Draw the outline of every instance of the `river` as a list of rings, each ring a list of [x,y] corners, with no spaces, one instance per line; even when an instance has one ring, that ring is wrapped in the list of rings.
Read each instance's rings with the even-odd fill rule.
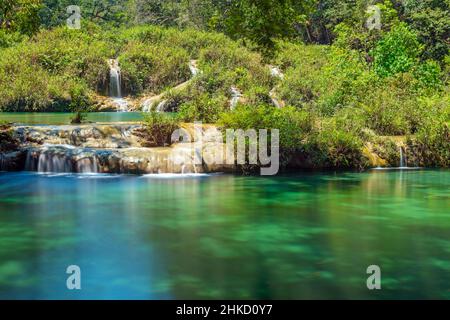
[[[147,176],[84,174],[0,173],[0,298],[21,299],[277,299],[347,298],[352,299],[450,298],[450,170],[373,170],[362,173],[310,173],[273,177],[244,177],[229,175],[152,175]],[[66,267],[77,264],[81,270],[81,290],[67,290],[66,285]],[[377,264],[381,270],[381,290],[367,290],[367,268]]]

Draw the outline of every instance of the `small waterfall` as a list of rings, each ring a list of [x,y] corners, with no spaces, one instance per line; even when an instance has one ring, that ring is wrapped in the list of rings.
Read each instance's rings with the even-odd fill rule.
[[[109,61],[110,67],[110,96],[114,102],[118,105],[118,111],[124,112],[128,111],[128,104],[126,100],[122,98],[121,85],[121,72],[118,61],[117,59],[112,59]]]
[[[277,97],[276,92],[276,87],[274,87],[269,93],[270,99],[271,97],[272,102],[277,108],[281,108],[284,106],[284,102]],[[283,79],[284,77],[284,75],[278,67],[270,66],[269,66],[271,74],[271,76],[276,78]]]
[[[97,159],[95,155],[91,157],[86,157],[78,160],[76,163],[77,168],[76,172],[83,173],[98,173],[99,171],[99,167]]]
[[[165,111],[165,107],[167,103],[167,100],[163,100],[157,105],[156,110],[158,112],[163,112]]]
[[[152,99],[149,99],[145,100],[142,104],[142,111],[145,112],[150,112],[153,104],[153,100]]]
[[[109,63],[110,63],[110,96],[113,98],[122,98],[121,91],[121,73],[120,68],[118,64],[118,60],[114,59],[111,59]]]
[[[270,91],[269,95],[271,99],[273,104],[278,108],[282,108],[283,104],[283,103],[279,101],[275,92],[275,88]]]
[[[242,96],[242,95],[239,90],[235,87],[231,87],[231,94],[232,94],[230,102],[230,109],[233,110],[237,105],[239,101]]]
[[[195,60],[191,60],[189,63],[189,68],[193,77],[197,76],[200,72],[200,71],[197,67],[196,61]]]
[[[270,70],[272,78],[273,77],[280,78],[280,79],[284,78],[284,75],[278,67],[270,66]]]
[[[405,152],[404,154],[403,147],[401,146],[399,147],[400,159],[400,168],[407,168],[408,166],[407,161],[407,157]]]
[[[99,173],[99,166],[96,154],[92,150],[63,145],[44,145],[44,147],[37,149],[32,149],[28,151],[25,166],[25,171],[35,171],[45,173]]]

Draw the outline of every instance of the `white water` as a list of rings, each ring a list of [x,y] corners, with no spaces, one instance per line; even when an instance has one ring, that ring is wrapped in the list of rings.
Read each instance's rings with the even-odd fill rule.
[[[273,104],[278,108],[282,108],[282,104],[278,99],[275,93],[275,88],[270,91],[269,95],[271,99]]]
[[[35,171],[43,173],[99,173],[99,166],[97,158],[94,152],[87,149],[77,148],[73,146],[61,145],[45,145],[38,150],[29,150],[27,156],[25,166],[25,171]]]
[[[239,90],[235,87],[231,87],[230,92],[231,90],[232,97],[231,95],[230,105],[230,109],[233,110],[237,105],[239,101],[242,96],[242,95]]]
[[[157,105],[156,110],[158,112],[164,112],[165,110],[165,106],[167,102],[167,100],[163,100]]]
[[[274,87],[269,93],[269,95],[271,99],[273,104],[278,108],[282,108],[284,104],[283,105],[283,101],[281,101],[277,98],[276,93],[276,87]],[[276,78],[283,79],[284,77],[284,75],[278,67],[270,66],[269,66],[271,74],[271,76]]]
[[[284,75],[278,67],[270,66],[270,71],[272,76],[274,77],[281,78],[281,79],[284,78]]]
[[[197,68],[196,63],[196,61],[195,60],[191,60],[189,63],[189,68],[193,77],[197,76],[200,72],[201,71]]]
[[[114,102],[114,103],[118,105],[118,111],[123,112],[128,112],[128,102],[122,97],[121,84],[121,71],[117,60],[112,58],[109,62],[110,66],[110,96]]]
[[[165,111],[164,107],[167,102],[167,100],[160,100],[164,97],[164,93],[162,93],[162,94],[148,98],[142,104],[142,111],[144,112],[148,112],[152,111],[152,108],[155,103],[158,102],[158,104],[156,107],[155,111],[159,112],[163,112]],[[191,60],[189,63],[189,67],[192,77],[191,79],[186,82],[190,81],[199,74],[202,72],[197,68],[196,61],[197,60]],[[184,84],[182,84],[174,88],[174,90],[180,86]]]
[[[153,106],[156,102],[158,98],[156,97],[146,99],[142,105],[143,106],[142,109],[143,112],[149,112],[151,111]],[[167,102],[167,100],[161,100],[157,105],[155,109],[156,112],[164,112],[165,110],[165,106]]]

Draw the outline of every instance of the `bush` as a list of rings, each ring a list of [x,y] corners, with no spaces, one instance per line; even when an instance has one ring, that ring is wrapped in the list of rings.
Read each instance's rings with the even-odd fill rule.
[[[422,101],[422,104],[426,107],[428,112],[423,117],[422,123],[415,136],[408,136],[408,158],[418,166],[425,166],[450,167],[450,131],[449,127],[450,123],[450,95],[447,93],[446,95]]]
[[[21,42],[27,39],[27,36],[23,35],[18,32],[8,32],[4,29],[0,29],[0,48],[6,48],[12,46]]]
[[[121,69],[124,88],[126,92],[133,95],[137,95],[146,92],[151,92],[156,93],[163,90],[166,87],[173,87],[180,83],[185,81],[190,77],[188,65],[189,61],[189,55],[185,50],[178,48],[162,46],[149,46],[143,43],[137,42],[132,42],[125,47],[119,56],[119,62]]]
[[[179,109],[179,115],[182,120],[186,122],[202,121],[208,123],[214,123],[218,120],[221,113],[225,111],[228,107],[228,102],[225,96],[217,95],[212,95],[206,92],[201,92],[197,91],[188,101],[182,104]]]
[[[423,46],[419,42],[416,34],[408,28],[405,23],[400,23],[392,28],[377,44],[373,51],[371,53],[374,59],[374,67],[377,74],[383,77],[391,76],[400,72],[408,72],[418,61],[418,59],[423,50]]]
[[[286,166],[295,152],[302,148],[304,141],[313,129],[314,119],[310,113],[290,107],[279,109],[269,105],[261,105],[256,107],[245,105],[239,105],[231,112],[223,113],[218,123],[224,128],[239,129],[245,130],[250,129],[258,130],[263,129],[278,129],[280,141],[280,162],[282,166]]]
[[[151,112],[145,115],[144,123],[145,129],[141,132],[141,136],[145,141],[143,145],[146,147],[156,147],[167,146],[171,144],[171,138],[172,134],[175,130],[179,128],[179,122],[177,118],[171,115],[155,112]]]
[[[70,111],[78,107],[81,102],[83,108],[92,104],[92,94],[106,86],[109,70],[105,57],[110,55],[110,50],[105,42],[100,39],[97,28],[86,25],[82,32],[77,30],[71,30],[64,28],[57,28],[51,31],[44,31],[35,36],[32,40],[17,45],[13,47],[2,50],[0,57],[0,86],[2,90],[0,97],[0,110],[7,111]]]
[[[304,150],[306,157],[313,167],[322,168],[364,168],[367,164],[362,151],[364,146],[363,142],[356,132],[342,129],[338,124],[335,119],[330,119],[322,123],[321,129],[313,133]]]

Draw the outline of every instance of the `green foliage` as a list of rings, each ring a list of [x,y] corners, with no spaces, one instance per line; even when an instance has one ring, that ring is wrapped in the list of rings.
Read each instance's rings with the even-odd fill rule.
[[[17,32],[31,36],[38,30],[40,25],[39,11],[42,7],[41,0],[2,0],[0,3],[0,29],[3,29],[9,32]]]
[[[94,91],[99,91],[105,87],[108,79],[109,67],[105,58],[112,55],[108,44],[102,40],[96,28],[92,27],[82,31],[57,28],[50,32],[42,32],[35,36],[32,41],[25,42],[2,51],[0,58],[0,84],[2,88],[2,94],[0,98],[0,110],[7,111],[75,111],[81,109],[86,110],[90,105]]]
[[[47,0],[43,0],[43,5],[39,13],[39,15],[43,25],[48,28],[61,26],[66,24],[66,21],[70,15],[67,11],[67,7],[74,5],[80,7],[80,14],[83,20],[82,27],[83,27],[84,21],[99,24],[111,26],[120,26],[132,19],[130,15],[131,10],[130,1],[128,0]]]
[[[416,34],[409,29],[406,24],[402,23],[396,26],[379,41],[371,54],[374,59],[374,67],[377,74],[383,77],[390,76],[400,72],[408,72],[417,63],[423,49],[417,38]]]
[[[321,128],[313,134],[305,148],[306,153],[310,163],[314,167],[345,168],[361,168],[366,166],[362,152],[363,142],[356,132],[354,131],[343,129],[334,117],[323,122]]]
[[[424,123],[418,132],[414,137],[410,137],[408,141],[409,155],[415,165],[427,167],[450,167],[450,148],[449,107],[450,104],[447,104],[447,112],[446,117],[430,117],[426,118]],[[450,99],[447,99],[447,103],[450,103]]]
[[[441,88],[444,82],[443,80],[443,75],[440,66],[436,61],[432,60],[427,60],[427,61],[419,65],[413,70],[414,76],[420,83],[421,88],[428,88],[437,90]]]
[[[147,114],[146,113],[144,121],[145,129],[142,133],[142,137],[143,137],[145,141],[144,145],[148,147],[155,147],[166,146],[171,144],[171,138],[172,134],[175,130],[179,128],[179,123],[178,118],[167,114],[155,112],[151,112]]]
[[[213,96],[205,92],[198,92],[193,95],[191,99],[180,106],[179,111],[180,117],[183,121],[187,122],[202,121],[206,123],[215,123],[219,118],[220,114],[226,110],[227,106],[227,101],[225,97],[219,95]]]
[[[0,49],[9,47],[21,42],[27,39],[27,36],[24,35],[18,32],[8,32],[7,30],[1,29],[0,30]]]
[[[275,40],[281,38],[292,37],[295,33],[294,25],[304,23],[308,14],[312,11],[315,1],[307,0],[300,1],[292,0],[263,0],[259,1],[245,0],[231,2],[228,9],[223,15],[226,32],[234,37],[244,37],[255,43],[264,51],[272,51],[275,47]]]
[[[448,38],[450,33],[450,2],[447,0],[440,1],[430,0],[405,0],[402,4],[404,9],[403,18],[409,25],[411,29],[417,33],[420,40],[425,46],[423,54],[423,59],[431,59],[442,62],[444,58],[449,52]]]
[[[218,123],[225,128],[240,129],[244,130],[251,129],[257,130],[262,129],[270,130],[275,129],[279,129],[280,146],[281,165],[287,165],[294,153],[302,148],[304,140],[313,129],[313,125],[314,119],[310,113],[296,109],[292,107],[288,107],[280,109],[267,105],[262,105],[255,107],[245,105],[241,105],[231,112],[223,113]]]
[[[166,87],[172,87],[182,82],[186,81],[189,77],[189,70],[188,66],[189,60],[189,55],[185,50],[174,47],[149,45],[139,42],[130,42],[122,51],[119,58],[125,90],[129,93],[135,95],[145,92],[159,92]]]
[[[233,43],[228,45],[216,46],[208,47],[200,51],[199,64],[202,74],[199,79],[198,84],[211,93],[219,90],[225,94],[229,92],[231,86],[236,86],[244,94],[249,90],[256,85],[267,87],[267,93],[270,89],[271,80],[269,70],[262,62],[261,56]]]

